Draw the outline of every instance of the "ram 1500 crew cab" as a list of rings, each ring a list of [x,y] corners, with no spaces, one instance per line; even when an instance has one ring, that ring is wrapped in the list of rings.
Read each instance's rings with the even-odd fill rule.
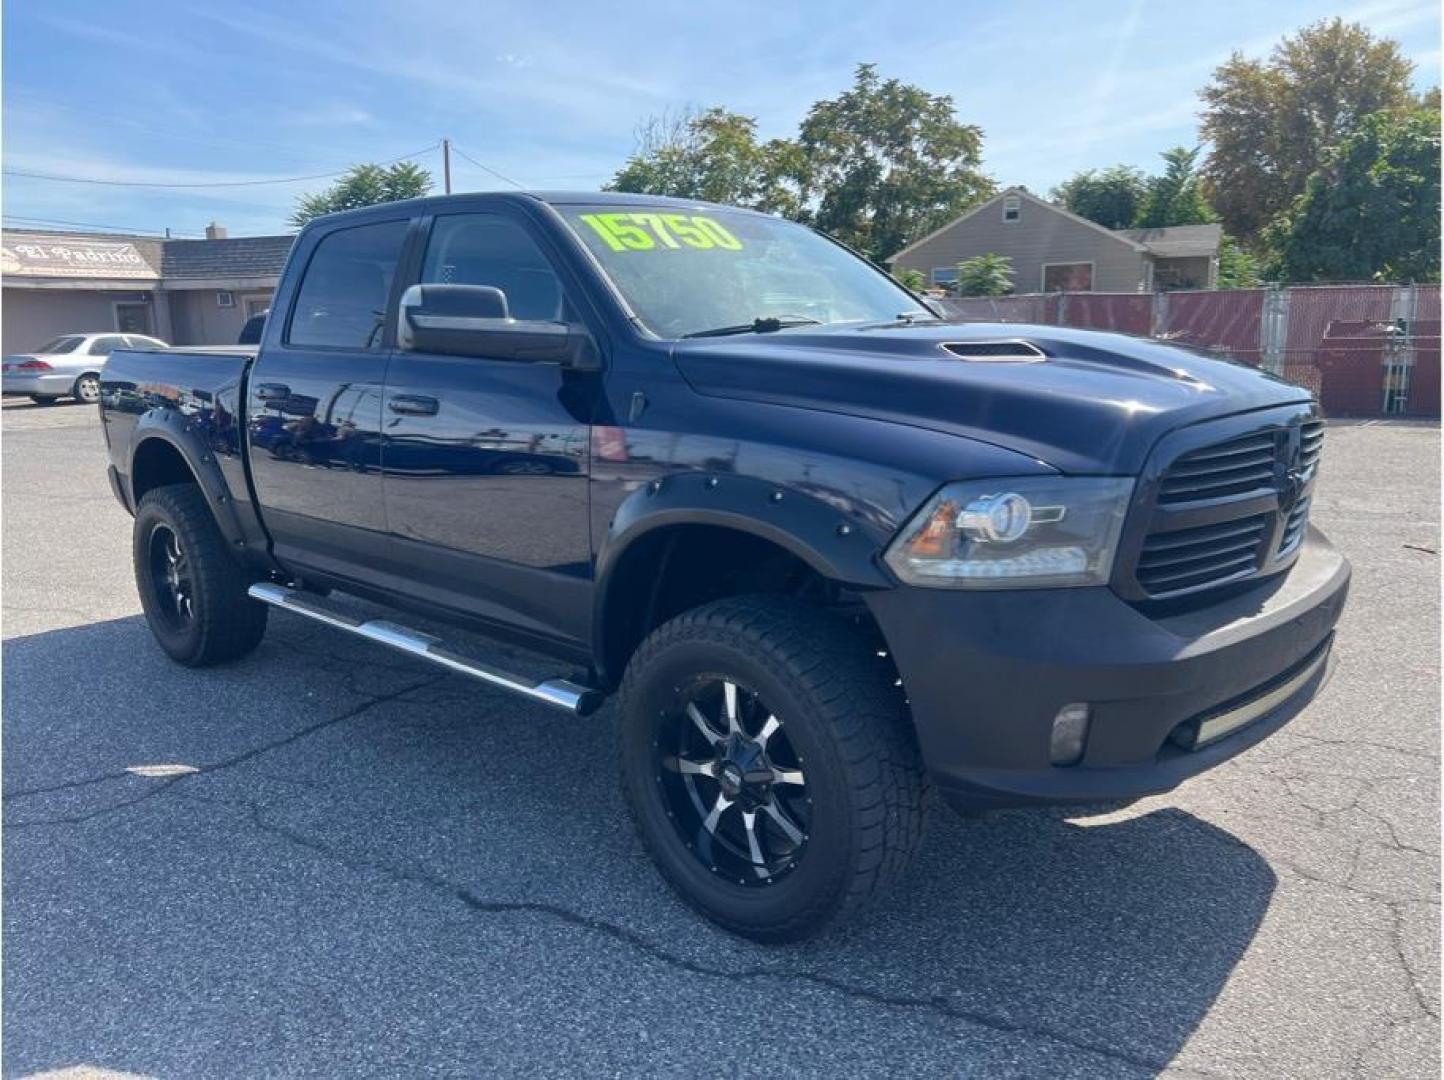
[[[930,787],[963,811],[1051,802],[1118,802],[1165,791],[1268,737],[1302,709],[1325,681],[1350,567],[1309,522],[1325,429],[1309,393],[1248,367],[1151,340],[1047,326],[954,324],[841,245],[791,222],[720,206],[637,195],[460,195],[376,206],[314,220],[296,240],[258,346],[185,353],[117,351],[103,370],[101,407],[115,495],[134,516],[135,577],[154,638],[180,664],[231,661],[258,646],[271,608],[392,646],[502,690],[585,715],[613,692],[622,784],[644,841],[667,880],[702,913],[734,931],[771,941],[803,937],[848,912],[900,872],[918,843]],[[359,621],[325,598],[337,591],[516,641],[556,659],[558,678],[527,680],[394,620]]]

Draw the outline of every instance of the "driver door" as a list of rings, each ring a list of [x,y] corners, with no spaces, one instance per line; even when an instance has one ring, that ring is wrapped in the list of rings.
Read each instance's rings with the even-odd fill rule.
[[[597,372],[577,372],[559,364],[483,355],[450,355],[397,349],[389,362],[383,396],[382,482],[394,564],[407,567],[408,585],[423,600],[546,637],[582,641],[589,635],[591,566],[588,493],[588,446],[591,416],[601,387]],[[430,222],[418,283],[492,286],[503,293],[512,319],[578,322],[561,277],[524,220],[501,211],[439,215]]]

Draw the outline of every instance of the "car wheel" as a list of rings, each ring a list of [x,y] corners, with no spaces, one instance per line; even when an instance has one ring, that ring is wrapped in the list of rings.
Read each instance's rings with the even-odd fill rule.
[[[233,556],[199,488],[189,483],[154,488],[142,497],[134,520],[133,558],[137,584],[146,619],[158,643],[175,661],[197,668],[237,658],[253,651],[265,632],[268,607],[248,597],[247,588],[252,580]]]
[[[32,402],[40,406],[47,406],[54,405],[58,400],[58,396],[46,395],[29,395]]]
[[[874,648],[841,619],[783,597],[752,596],[724,599],[682,614],[651,633],[629,663],[621,691],[621,767],[624,792],[646,846],[664,876],[693,908],[730,931],[768,943],[804,939],[847,916],[901,875],[921,840],[927,784],[901,691]]]
[[[72,396],[86,404],[98,404],[101,396],[101,387],[99,375],[92,373],[87,373],[78,378],[73,388]]]

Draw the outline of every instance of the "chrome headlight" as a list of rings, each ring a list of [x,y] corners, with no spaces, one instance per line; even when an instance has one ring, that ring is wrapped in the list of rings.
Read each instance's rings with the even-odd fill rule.
[[[1134,482],[1131,478],[1035,477],[957,482],[943,487],[911,518],[888,547],[884,561],[902,581],[919,586],[962,588],[1008,588],[1101,585],[1108,581]]]

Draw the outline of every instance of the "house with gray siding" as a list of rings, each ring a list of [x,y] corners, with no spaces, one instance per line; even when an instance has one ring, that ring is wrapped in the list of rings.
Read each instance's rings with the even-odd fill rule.
[[[247,318],[269,307],[294,236],[228,237],[224,228],[212,223],[203,239],[180,239],[106,234],[4,229],[0,255],[0,270],[3,274],[3,307],[0,311],[0,347],[5,355],[31,350],[61,334],[111,330],[152,335],[176,345],[233,344]]]
[[[1222,231],[1218,223],[1142,230],[1111,230],[1038,198],[1020,187],[1008,189],[896,253],[890,261],[894,270],[911,269],[922,272],[929,285],[946,286],[956,280],[957,263],[991,252],[1011,258],[1015,293],[1066,291],[1137,292],[1182,288],[1211,288],[1215,284]]]

